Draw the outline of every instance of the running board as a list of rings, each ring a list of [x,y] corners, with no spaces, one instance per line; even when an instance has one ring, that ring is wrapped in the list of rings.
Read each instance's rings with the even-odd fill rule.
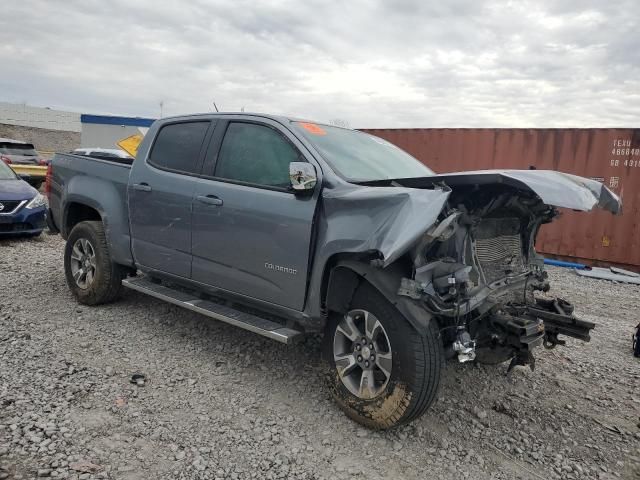
[[[288,328],[280,324],[221,304],[201,299],[194,295],[180,290],[176,290],[151,281],[145,277],[133,277],[122,280],[123,286],[140,292],[212,318],[258,334],[289,345],[302,336],[303,332]]]

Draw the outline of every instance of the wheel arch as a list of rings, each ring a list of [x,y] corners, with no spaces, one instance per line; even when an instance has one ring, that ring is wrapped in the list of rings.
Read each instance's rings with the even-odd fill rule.
[[[89,205],[85,202],[75,201],[71,201],[66,205],[64,218],[62,228],[62,236],[66,239],[69,235],[74,226],[83,221],[102,221],[102,215],[96,207]]]
[[[330,269],[325,290],[324,302],[328,311],[336,312],[343,314],[347,312],[355,291],[362,282],[367,282],[374,288],[402,314],[416,331],[421,334],[426,334],[432,315],[428,312],[416,301],[407,297],[399,296],[397,292],[401,279],[407,276],[405,269],[398,261],[383,269],[372,266],[361,261],[349,259],[337,260],[334,266]]]

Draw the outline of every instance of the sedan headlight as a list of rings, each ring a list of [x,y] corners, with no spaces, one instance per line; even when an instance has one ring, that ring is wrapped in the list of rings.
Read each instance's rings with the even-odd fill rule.
[[[40,207],[46,205],[46,199],[42,194],[38,193],[37,194],[33,199],[29,201],[25,208],[30,209],[32,209]]]

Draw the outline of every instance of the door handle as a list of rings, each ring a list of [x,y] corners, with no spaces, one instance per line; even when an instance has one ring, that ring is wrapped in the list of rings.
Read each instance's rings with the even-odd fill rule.
[[[140,183],[138,184],[133,184],[132,186],[134,190],[147,192],[151,192],[152,190],[151,186],[146,183]]]
[[[214,195],[209,195],[205,196],[203,195],[199,195],[195,197],[199,202],[215,206],[221,206],[223,205],[223,201],[219,198]]]

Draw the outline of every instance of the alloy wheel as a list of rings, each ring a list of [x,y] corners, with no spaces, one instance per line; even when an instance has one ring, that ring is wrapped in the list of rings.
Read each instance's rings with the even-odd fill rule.
[[[334,361],[340,378],[345,387],[355,396],[362,399],[371,399],[376,397],[384,391],[390,379],[392,368],[392,353],[388,336],[383,326],[375,315],[363,309],[356,309],[350,311],[342,318],[337,327],[334,335],[333,346]]]
[[[80,237],[73,246],[70,261],[71,272],[74,280],[79,288],[84,289],[88,289],[93,282],[96,274],[96,259],[95,250],[89,240]]]

